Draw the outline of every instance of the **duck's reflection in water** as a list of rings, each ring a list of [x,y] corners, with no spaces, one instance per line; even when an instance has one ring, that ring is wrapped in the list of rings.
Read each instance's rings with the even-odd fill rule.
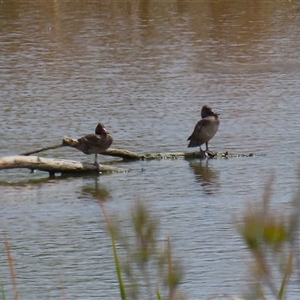
[[[218,171],[214,170],[210,167],[209,168],[208,163],[209,159],[204,161],[200,160],[201,161],[190,161],[190,166],[193,171],[195,175],[196,181],[198,181],[201,185],[203,187],[203,191],[207,194],[215,194],[220,188],[219,176]]]
[[[109,190],[99,182],[100,180],[99,176],[95,177],[95,182],[93,185],[91,184],[84,186],[83,187],[81,191],[81,197],[91,197],[99,201],[104,201],[110,198],[110,194]]]

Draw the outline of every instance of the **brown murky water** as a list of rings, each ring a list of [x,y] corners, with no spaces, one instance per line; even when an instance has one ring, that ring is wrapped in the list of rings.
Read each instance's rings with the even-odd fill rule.
[[[186,151],[187,139],[199,117],[201,106],[206,103],[220,113],[221,124],[217,134],[210,144],[212,150],[265,153],[263,157],[216,160],[207,162],[178,160],[170,161],[136,162],[124,165],[132,170],[128,173],[103,176],[99,179],[101,187],[109,191],[112,198],[105,203],[106,211],[125,215],[131,203],[138,198],[148,202],[161,219],[163,234],[171,234],[175,253],[182,257],[185,268],[185,280],[181,287],[189,299],[204,299],[215,294],[241,295],[246,277],[247,251],[233,228],[232,215],[242,210],[248,201],[261,199],[263,185],[270,173],[275,172],[273,203],[282,208],[289,206],[294,191],[298,184],[297,165],[299,160],[300,62],[300,6],[298,2],[250,1],[174,1],[166,2],[138,1],[111,1],[84,2],[35,1],[29,4],[17,1],[1,1],[0,6],[0,97],[1,109],[0,156],[6,156],[57,143],[65,135],[77,137],[93,131],[96,123],[102,121],[115,139],[114,147],[143,152]],[[0,172],[0,182],[15,184],[1,184],[0,229],[6,232],[10,242],[16,270],[20,299],[62,299],[60,286],[64,286],[67,299],[119,299],[110,245],[97,202],[89,191],[95,187],[95,178],[75,178],[37,182],[46,174],[40,173],[30,174],[26,169]],[[86,156],[72,149],[58,149],[43,154],[44,156],[91,161],[92,157]],[[0,257],[0,268],[7,297],[11,296],[6,255]],[[295,280],[291,282],[288,299],[296,299],[299,288]]]

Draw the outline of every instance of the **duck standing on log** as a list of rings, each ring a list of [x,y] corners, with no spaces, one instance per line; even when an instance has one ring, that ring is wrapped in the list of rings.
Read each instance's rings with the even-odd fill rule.
[[[98,123],[98,124],[95,130],[95,134],[88,134],[84,136],[77,140],[78,144],[74,147],[77,149],[88,155],[91,154],[95,154],[95,160],[94,164],[98,167],[100,166],[97,161],[97,154],[99,154],[105,152],[111,145],[113,141],[113,139],[111,135],[106,131],[105,127],[102,123]]]
[[[193,132],[189,138],[187,140],[191,141],[190,142],[187,147],[195,147],[199,146],[200,148],[200,153],[202,153],[201,145],[205,143],[206,144],[206,148],[205,152],[209,151],[208,146],[208,142],[213,138],[217,131],[219,126],[219,121],[218,114],[213,111],[208,105],[204,105],[201,111],[201,115],[202,119],[196,124]]]

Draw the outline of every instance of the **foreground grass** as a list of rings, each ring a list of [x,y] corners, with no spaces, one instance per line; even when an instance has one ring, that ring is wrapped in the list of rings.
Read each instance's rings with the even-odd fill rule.
[[[172,300],[179,299],[184,299],[178,289],[179,284],[182,278],[182,268],[179,260],[173,258],[171,243],[169,236],[163,244],[163,248],[158,246],[159,242],[158,234],[159,230],[159,224],[158,220],[154,218],[149,209],[141,202],[137,201],[132,209],[130,218],[131,228],[131,236],[125,236],[117,222],[111,222],[107,216],[103,204],[99,201],[111,239],[117,276],[118,278],[121,299],[152,299],[156,297],[157,300],[166,299]],[[121,246],[126,259],[122,263],[117,251],[117,240],[119,248]]]
[[[287,289],[290,278],[295,268],[295,260],[297,241],[297,235],[299,231],[300,188],[293,200],[293,208],[289,215],[277,210],[271,209],[272,177],[265,186],[262,202],[249,204],[241,215],[234,220],[236,229],[253,257],[250,266],[250,285],[249,292],[244,295],[245,299],[273,299],[282,300],[287,299]],[[168,236],[164,254],[159,252],[157,246],[158,242],[157,238],[158,220],[154,220],[148,208],[142,202],[137,202],[133,208],[131,217],[132,229],[135,240],[133,253],[129,245],[123,245],[129,255],[125,265],[120,264],[120,260],[116,251],[116,241],[115,237],[123,235],[116,224],[112,227],[107,218],[103,205],[100,203],[109,231],[113,246],[118,277],[120,270],[129,280],[130,284],[126,288],[122,280],[122,292],[126,294],[120,294],[122,299],[128,295],[133,299],[153,299],[153,284],[150,279],[148,269],[151,260],[159,259],[154,266],[158,267],[156,280],[161,279],[167,290],[162,297],[156,281],[156,299],[185,299],[178,291],[178,287],[183,277],[180,261],[173,259],[170,239]],[[139,279],[132,277],[132,269],[139,269],[147,289],[146,296],[139,293],[137,288],[133,294],[129,291],[131,287],[137,287]],[[161,278],[160,274],[167,274],[166,278]],[[235,299],[226,295],[222,295],[228,299]]]
[[[4,241],[7,258],[9,265],[11,279],[12,285],[13,290],[14,300],[18,300],[19,299],[18,295],[18,291],[16,282],[16,278],[14,270],[13,259],[11,255],[8,239],[7,238],[5,233],[4,235]],[[3,299],[6,299],[5,296],[4,288],[2,286],[2,291]]]
[[[115,238],[114,229],[111,225],[103,205],[102,201],[99,201],[100,206],[104,215],[108,230],[110,235],[112,246],[113,251],[114,259],[116,270],[119,286],[121,298],[122,300],[126,300],[126,294],[122,276],[121,267],[117,251]]]
[[[289,214],[284,214],[282,211],[271,209],[271,205],[272,177],[265,187],[263,199],[261,203],[253,204],[249,204],[239,220],[236,223],[237,230],[243,239],[253,258],[251,266],[251,277],[252,283],[250,293],[244,297],[254,299],[266,299],[270,298],[279,300],[288,299],[287,294],[287,289],[290,278],[295,268],[295,260],[299,227],[300,197],[300,189],[293,199],[293,208]]]

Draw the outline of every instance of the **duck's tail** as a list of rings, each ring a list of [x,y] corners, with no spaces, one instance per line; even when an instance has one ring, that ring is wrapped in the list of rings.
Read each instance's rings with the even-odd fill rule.
[[[196,139],[194,139],[192,135],[186,140],[190,140],[190,143],[188,144],[188,148],[191,147],[196,147],[200,146],[199,143],[200,142]]]

